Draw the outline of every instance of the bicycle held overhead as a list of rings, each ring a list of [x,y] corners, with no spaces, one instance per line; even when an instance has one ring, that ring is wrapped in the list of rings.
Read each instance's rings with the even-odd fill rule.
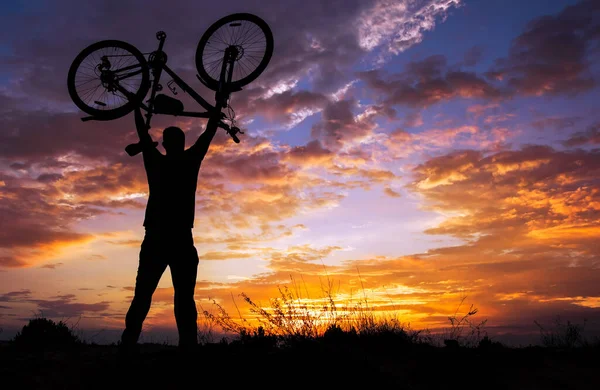
[[[119,118],[134,110],[137,103],[146,113],[146,126],[150,126],[151,117],[155,114],[208,118],[217,110],[221,117],[218,126],[226,130],[236,143],[240,142],[236,134],[243,134],[235,124],[235,114],[229,103],[231,93],[239,91],[262,73],[270,61],[273,51],[273,35],[267,23],[256,15],[245,13],[235,13],[222,18],[212,24],[202,36],[197,47],[195,59],[198,80],[208,88],[215,91],[215,105],[210,104],[202,97],[167,65],[168,55],[163,51],[167,33],[160,31],[156,34],[159,44],[157,50],[145,54],[129,43],[118,40],[106,40],[97,42],[84,49],[74,60],[69,70],[67,82],[69,93],[74,103],[84,112],[90,115],[81,120],[110,120]],[[160,81],[163,72],[172,78],[166,84],[173,96],[178,94],[175,86],[192,97],[205,111],[185,111],[181,101],[160,92],[164,89]],[[130,156],[141,152],[140,144],[131,144],[125,149]],[[220,111],[224,108],[229,108],[229,117]],[[230,125],[224,123],[223,119],[229,119]],[[144,101],[149,91],[151,96]]]

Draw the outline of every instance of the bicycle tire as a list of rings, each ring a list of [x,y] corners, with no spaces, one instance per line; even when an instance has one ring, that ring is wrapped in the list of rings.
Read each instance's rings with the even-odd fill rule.
[[[98,62],[98,58],[94,58],[94,53],[103,49],[122,49],[130,53],[131,55],[139,64],[141,71],[139,84],[130,91],[140,101],[145,97],[150,87],[149,66],[143,54],[136,48],[132,45],[126,42],[117,40],[105,40],[94,43],[82,50],[76,57],[72,63],[69,70],[67,80],[68,91],[71,98],[77,107],[88,114],[93,116],[98,120],[110,120],[119,118],[131,112],[135,107],[135,103],[124,97],[118,97],[122,100],[122,104],[112,109],[103,109],[100,101],[94,101],[94,104],[90,104],[89,99],[92,99],[96,96],[96,91],[104,89],[104,93],[109,90],[102,86],[96,66],[85,68],[84,61],[90,56]],[[77,87],[91,82],[96,80],[100,85],[92,92],[88,92],[82,97],[82,92],[77,90]],[[92,71],[95,75],[86,74],[88,80],[77,84],[78,71],[82,71],[82,68],[88,72]],[[130,55],[119,55],[119,57],[127,57]],[[93,83],[89,89],[95,88]]]
[[[223,60],[217,62],[218,66],[214,66],[210,69],[206,69],[204,61],[204,56],[208,44],[210,44],[210,40],[220,27],[236,22],[247,22],[256,26],[264,36],[264,53],[257,66],[248,74],[243,77],[230,83],[230,88],[233,90],[240,89],[257,78],[265,69],[271,59],[273,52],[274,43],[272,31],[266,22],[256,15],[247,13],[235,13],[224,17],[218,20],[208,28],[201,38],[198,44],[195,61],[198,74],[202,82],[209,88],[216,91],[219,83],[218,76],[215,78],[214,68],[220,70]],[[237,42],[228,42],[224,39],[222,44],[232,44]],[[229,38],[236,38],[235,34],[231,37]],[[240,34],[237,38],[242,39]],[[244,67],[241,63],[239,67]],[[234,74],[236,69],[234,65]]]

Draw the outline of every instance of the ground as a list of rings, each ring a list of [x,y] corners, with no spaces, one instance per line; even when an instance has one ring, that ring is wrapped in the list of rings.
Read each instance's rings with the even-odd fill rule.
[[[5,388],[42,389],[113,389],[117,388],[162,389],[251,386],[261,388],[372,388],[381,386],[398,389],[439,389],[443,388],[482,389],[600,389],[600,348],[580,348],[568,350],[559,350],[540,347],[512,348],[493,346],[486,348],[460,348],[434,347],[429,345],[396,343],[385,340],[378,342],[350,342],[346,340],[324,341],[305,342],[283,349],[257,343],[246,345],[230,343],[204,345],[186,355],[173,346],[150,344],[141,345],[138,353],[121,359],[115,345],[83,345],[67,348],[29,349],[6,345],[0,347],[0,381],[11,386]]]

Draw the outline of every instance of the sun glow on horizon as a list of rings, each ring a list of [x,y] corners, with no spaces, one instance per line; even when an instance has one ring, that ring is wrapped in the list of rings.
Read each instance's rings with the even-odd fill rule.
[[[204,311],[255,327],[268,320],[299,332],[312,323],[320,332],[336,321],[347,326],[376,319],[421,329],[442,330],[452,316],[468,313],[471,303],[496,334],[540,334],[534,322],[561,313],[600,324],[600,254],[597,243],[600,231],[600,139],[598,34],[600,6],[594,1],[541,2],[445,0],[369,0],[324,6],[318,0],[288,1],[283,8],[257,2],[252,12],[265,18],[274,32],[275,48],[267,68],[254,81],[234,93],[230,102],[243,133],[238,144],[219,129],[201,166],[197,189],[193,236],[199,259],[195,297],[202,322]],[[74,109],[64,85],[69,65],[88,41],[100,40],[108,19],[90,4],[69,5],[69,0],[39,21],[39,29],[53,33],[38,37],[21,27],[37,13],[35,6],[14,11],[15,29],[0,52],[0,109],[5,123],[0,140],[0,326],[10,338],[33,312],[42,312],[53,318],[80,318],[85,329],[120,329],[135,286],[148,188],[142,156],[128,157],[123,147],[136,141],[133,113],[112,121],[81,121],[83,113]],[[159,22],[170,35],[165,46],[170,67],[210,102],[214,94],[195,79],[194,51],[198,45],[199,31],[230,6],[181,4],[181,19],[166,19],[151,0],[144,10],[122,7],[122,20]],[[146,325],[150,331],[175,331],[173,288],[168,268],[157,288]],[[205,129],[206,119],[155,114],[149,134],[159,142],[164,128],[175,125],[184,129],[188,148]],[[123,24],[115,37],[146,51],[156,43],[154,35]],[[197,110],[186,92],[165,88],[160,92],[184,102],[186,111]],[[563,51],[551,50],[560,34]]]

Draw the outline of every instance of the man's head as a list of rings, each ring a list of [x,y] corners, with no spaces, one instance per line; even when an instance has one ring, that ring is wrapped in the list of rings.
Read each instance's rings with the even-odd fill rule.
[[[178,154],[183,152],[185,147],[185,134],[180,128],[176,127],[166,127],[163,132],[163,140],[162,144],[168,154]]]

